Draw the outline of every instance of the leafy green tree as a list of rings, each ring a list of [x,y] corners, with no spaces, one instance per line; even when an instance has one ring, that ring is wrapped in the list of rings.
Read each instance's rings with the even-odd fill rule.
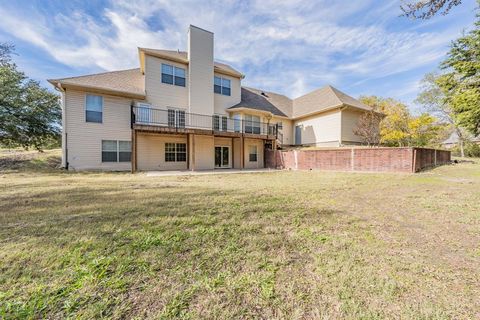
[[[451,47],[446,59],[440,67],[447,72],[437,79],[437,83],[445,94],[445,103],[451,106],[457,123],[474,135],[480,134],[480,10],[476,22],[473,29],[452,43]],[[480,0],[478,2],[480,6]]]
[[[20,146],[27,149],[32,147],[40,151],[44,148],[45,143],[50,142],[58,137],[60,133],[61,110],[58,96],[41,87],[39,82],[29,79],[23,72],[19,71],[17,67],[12,61],[11,57],[13,46],[6,44],[0,44],[0,144],[9,147],[13,147]]]
[[[463,158],[464,155],[464,145],[467,138],[464,133],[464,129],[457,122],[454,111],[446,95],[449,94],[439,84],[442,78],[442,75],[435,73],[427,73],[424,77],[421,83],[421,91],[417,97],[416,102],[424,107],[426,111],[433,115],[441,121],[449,124],[453,128],[459,139],[459,152]]]

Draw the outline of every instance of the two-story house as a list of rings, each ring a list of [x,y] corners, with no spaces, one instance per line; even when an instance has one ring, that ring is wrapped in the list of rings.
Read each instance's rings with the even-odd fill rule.
[[[138,48],[140,68],[68,78],[49,80],[62,95],[62,133],[63,164],[67,169],[133,170],[198,170],[220,168],[264,168],[264,149],[292,145],[301,145],[333,147],[360,143],[360,138],[354,135],[353,131],[360,115],[371,108],[332,87],[328,86],[292,100],[283,95],[241,86],[244,75],[230,66],[214,60],[214,33],[190,25],[188,32],[188,47],[187,52]]]

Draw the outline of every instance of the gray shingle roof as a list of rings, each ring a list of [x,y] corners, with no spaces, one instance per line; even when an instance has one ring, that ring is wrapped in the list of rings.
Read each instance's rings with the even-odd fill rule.
[[[331,86],[327,86],[309,93],[293,100],[283,95],[252,88],[242,87],[241,96],[241,102],[228,109],[243,108],[248,108],[263,111],[270,112],[274,115],[296,118],[342,106],[348,106],[364,110],[370,111],[371,108],[350,96]]]
[[[123,94],[128,94],[141,97],[141,96],[145,96],[144,81],[144,75],[140,72],[139,68],[133,69],[109,72],[73,77],[58,79],[49,79],[48,81],[54,85],[60,84],[66,87],[70,86],[77,87],[88,88],[107,91],[109,92]]]
[[[242,108],[248,108],[272,113],[274,115],[286,117],[290,117],[292,112],[292,100],[287,97],[283,95],[252,88],[242,87],[241,90],[241,102],[229,108],[229,109]]]

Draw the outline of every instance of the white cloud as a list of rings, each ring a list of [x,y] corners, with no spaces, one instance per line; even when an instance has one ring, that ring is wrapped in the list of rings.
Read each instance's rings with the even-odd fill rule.
[[[341,82],[348,78],[373,79],[406,71],[435,62],[441,57],[450,38],[444,34],[421,32],[414,30],[388,30],[385,23],[390,19],[398,19],[398,0],[390,0],[379,5],[373,0],[360,0],[347,3],[339,1],[255,0],[238,2],[233,0],[200,2],[191,0],[179,1],[153,0],[144,1],[130,0],[116,0],[101,12],[102,19],[95,19],[84,11],[66,12],[47,18],[39,12],[24,12],[14,9],[0,9],[0,29],[45,51],[64,65],[112,70],[138,66],[136,46],[176,49],[186,49],[186,28],[190,23],[215,32],[215,49],[217,58],[231,63],[242,71],[248,70],[246,82],[250,85],[261,85],[267,90],[277,90],[294,97],[303,94],[320,84]],[[151,30],[147,21],[158,16],[164,29],[160,30]]]

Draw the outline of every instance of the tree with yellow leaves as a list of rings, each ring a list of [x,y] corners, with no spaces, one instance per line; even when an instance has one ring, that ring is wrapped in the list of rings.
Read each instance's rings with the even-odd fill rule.
[[[439,137],[446,126],[438,122],[436,118],[427,113],[422,114],[416,117],[411,115],[406,105],[401,102],[391,98],[383,98],[375,96],[365,96],[360,98],[361,102],[372,107],[375,111],[383,113],[385,116],[380,123],[380,143],[387,146],[397,147],[412,146],[432,146],[438,143]]]

